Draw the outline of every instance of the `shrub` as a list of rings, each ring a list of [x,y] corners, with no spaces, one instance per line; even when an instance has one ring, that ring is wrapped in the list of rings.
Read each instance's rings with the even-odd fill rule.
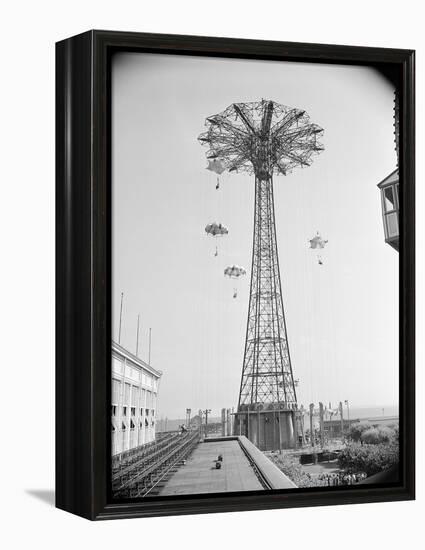
[[[396,431],[386,426],[377,426],[364,431],[361,435],[360,440],[365,443],[372,444],[389,443],[393,441],[398,441],[398,434],[396,437]]]
[[[284,474],[298,487],[307,487],[320,486],[324,485],[323,481],[313,477],[303,471],[298,459],[291,456],[285,455],[272,454],[268,456]]]
[[[370,444],[360,445],[356,443],[351,444],[341,451],[338,460],[340,468],[344,469],[346,473],[359,473],[364,472],[369,476],[389,468],[397,463],[399,459],[399,452],[398,445],[394,442],[390,444]]]
[[[357,442],[361,441],[361,437],[363,433],[364,432],[374,427],[368,422],[361,422],[363,423],[358,423],[350,426],[349,432],[348,434],[348,438],[355,442]]]
[[[376,444],[398,442],[398,425],[392,425],[394,427],[377,425],[373,426],[368,421],[351,426],[348,436],[352,441],[370,444]]]
[[[395,440],[395,429],[391,428],[387,426],[379,426],[378,429],[380,440],[383,443],[390,443],[390,442]]]
[[[399,425],[397,424],[392,426],[393,434],[393,438],[392,440],[398,444],[399,440]]]
[[[362,433],[360,438],[361,442],[363,442],[367,444],[377,444],[381,442],[380,440],[380,436],[379,432],[377,428],[371,428],[366,430]]]

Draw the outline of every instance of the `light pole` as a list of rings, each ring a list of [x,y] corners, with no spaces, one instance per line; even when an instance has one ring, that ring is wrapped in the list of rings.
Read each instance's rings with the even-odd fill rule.
[[[187,425],[188,429],[190,429],[190,425],[191,409],[189,408],[186,409],[186,413]]]

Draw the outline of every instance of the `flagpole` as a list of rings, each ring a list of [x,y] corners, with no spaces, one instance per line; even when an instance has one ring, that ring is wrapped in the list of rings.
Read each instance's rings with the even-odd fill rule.
[[[140,314],[138,314],[137,321],[137,330],[136,347],[136,357],[138,356],[139,342],[139,334],[140,318]]]
[[[118,342],[120,345],[121,339],[121,334],[122,320],[123,302],[123,292],[121,292],[121,300],[120,309],[119,328]]]
[[[151,334],[152,330],[153,329],[149,328],[149,344],[148,361],[149,366],[151,363]]]

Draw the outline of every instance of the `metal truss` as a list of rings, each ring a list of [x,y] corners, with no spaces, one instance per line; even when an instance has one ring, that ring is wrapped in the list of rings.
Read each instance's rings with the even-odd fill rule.
[[[239,409],[244,405],[279,403],[283,406],[291,406],[296,403],[296,394],[290,358],[283,305],[276,237],[272,179],[262,180],[257,178],[255,184],[256,188],[255,193],[254,235],[250,295],[245,350],[239,400]]]
[[[298,166],[310,166],[313,154],[322,151],[323,147],[319,140],[323,133],[322,128],[309,122],[309,117],[305,111],[285,106],[272,101],[263,101],[248,103],[234,103],[221,113],[207,118],[206,123],[209,129],[198,137],[200,142],[209,145],[207,159],[218,158],[229,172],[247,172],[263,179],[271,177],[273,173],[286,175]]]
[[[310,166],[313,155],[324,149],[319,140],[324,132],[320,127],[311,123],[306,112],[270,101],[263,101],[252,103],[234,103],[221,113],[207,118],[206,124],[209,129],[199,137],[200,142],[209,146],[207,159],[217,158],[229,172],[247,172],[255,175],[255,200],[254,233],[250,293],[245,347],[238,410],[266,408],[292,409],[296,406],[297,400],[289,350],[283,304],[276,236],[273,190],[273,175],[287,175],[293,168]]]

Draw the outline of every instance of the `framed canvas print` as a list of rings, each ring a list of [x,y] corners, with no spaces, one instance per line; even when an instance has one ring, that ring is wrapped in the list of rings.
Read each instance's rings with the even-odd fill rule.
[[[414,499],[414,51],[402,50],[99,31],[91,31],[57,43],[57,378],[56,397],[57,507],[90,519],[103,519]]]

